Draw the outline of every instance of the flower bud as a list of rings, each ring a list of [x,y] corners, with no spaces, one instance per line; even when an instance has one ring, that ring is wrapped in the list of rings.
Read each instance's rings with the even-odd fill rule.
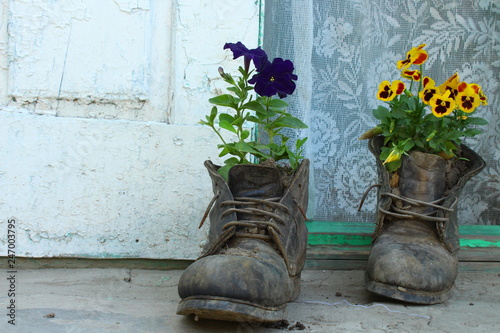
[[[370,139],[378,135],[383,133],[383,132],[382,128],[378,127],[374,127],[374,128],[368,130],[362,134],[359,138],[359,140],[363,140]]]
[[[435,129],[426,139],[427,142],[431,141],[437,133],[437,132]]]
[[[399,160],[400,160],[403,153],[403,152],[396,147],[394,147],[391,151],[389,155],[385,160],[383,163],[383,165]]]
[[[224,71],[222,67],[220,67],[219,66],[218,71],[220,75],[223,79],[228,79],[228,76]]]

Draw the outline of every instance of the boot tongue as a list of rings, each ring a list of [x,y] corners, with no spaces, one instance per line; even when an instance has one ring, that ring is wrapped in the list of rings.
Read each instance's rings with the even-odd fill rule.
[[[400,173],[400,190],[402,195],[414,199],[429,202],[442,198],[445,190],[446,176],[446,169],[445,162],[440,156],[419,152],[412,152],[409,157],[404,158]],[[413,211],[420,213],[426,213],[434,209],[431,207],[413,207]]]
[[[277,197],[281,197],[283,193],[283,186],[281,180],[280,173],[277,168],[258,165],[235,165],[229,170],[228,183],[230,190],[234,197],[240,197],[261,198],[263,199]]]

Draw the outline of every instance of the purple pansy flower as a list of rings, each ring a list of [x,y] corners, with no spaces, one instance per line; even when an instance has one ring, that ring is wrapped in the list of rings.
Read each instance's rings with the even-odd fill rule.
[[[254,65],[257,71],[260,71],[262,66],[266,63],[267,59],[267,55],[264,50],[259,47],[258,48],[249,50],[245,45],[240,42],[235,43],[227,43],[224,45],[224,49],[229,48],[233,52],[234,60],[242,56],[244,57],[245,69],[248,73],[250,61],[253,60]]]
[[[278,94],[281,99],[288,95],[293,93],[295,89],[295,84],[294,80],[297,80],[297,75],[293,74],[294,67],[292,62],[289,60],[284,60],[281,58],[275,58],[272,63],[267,61],[263,64],[261,70],[248,81],[251,84],[255,84],[254,89],[260,96],[267,96],[269,97]]]

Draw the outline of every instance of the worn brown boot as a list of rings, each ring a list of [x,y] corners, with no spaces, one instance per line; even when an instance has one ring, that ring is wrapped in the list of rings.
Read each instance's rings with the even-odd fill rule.
[[[369,291],[398,300],[423,304],[433,304],[445,301],[450,298],[458,270],[459,237],[456,210],[459,194],[468,180],[485,166],[484,161],[475,153],[465,146],[461,146],[462,154],[468,161],[461,161],[463,169],[459,175],[454,177],[447,169],[445,160],[438,156],[416,152],[404,157],[399,173],[399,181],[391,179],[378,157],[382,142],[381,138],[374,138],[369,143],[370,150],[376,157],[381,184],[379,190],[377,224],[373,239],[373,244],[369,257],[366,273],[366,286]]]
[[[238,165],[230,168],[228,183],[217,172],[217,167],[209,161],[204,162],[213,183],[214,198],[211,204],[209,238],[207,248],[200,258],[186,269],[180,279],[178,286],[179,295],[182,299],[179,304],[177,313],[183,315],[194,314],[201,318],[234,321],[278,321],[284,319],[286,303],[295,299],[300,291],[300,275],[305,262],[305,256],[307,241],[307,230],[305,224],[305,212],[308,200],[308,181],[309,161],[306,159],[287,182],[278,168],[259,165]]]

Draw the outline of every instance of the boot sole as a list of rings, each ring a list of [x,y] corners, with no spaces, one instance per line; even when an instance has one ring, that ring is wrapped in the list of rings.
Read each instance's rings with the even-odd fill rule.
[[[366,273],[365,278],[365,282],[367,290],[373,293],[394,299],[417,304],[435,304],[444,302],[451,298],[454,286],[452,285],[449,289],[439,292],[432,292],[410,289],[386,284],[374,281]]]
[[[184,299],[178,304],[177,314],[182,315],[188,315],[193,314],[200,318],[214,320],[232,321],[241,322],[273,322],[282,320],[285,316],[285,312],[286,304],[278,307],[266,307],[256,304],[235,299],[211,296],[192,296]]]

